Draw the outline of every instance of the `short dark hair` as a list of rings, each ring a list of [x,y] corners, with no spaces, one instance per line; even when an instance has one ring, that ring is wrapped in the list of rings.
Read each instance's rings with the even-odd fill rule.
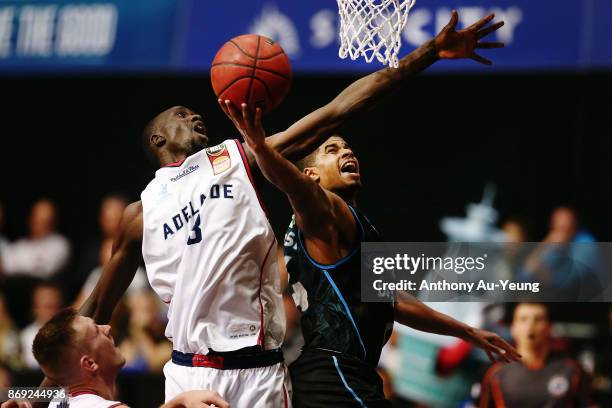
[[[316,159],[317,153],[319,148],[317,147],[315,150],[302,159],[295,163],[299,170],[303,172],[306,168],[311,167],[315,167],[316,165]]]
[[[34,356],[45,373],[48,377],[57,381],[66,373],[67,352],[75,346],[76,332],[72,325],[78,313],[72,308],[66,308],[58,313],[41,328],[35,337],[33,342],[32,349]]]
[[[143,130],[141,134],[141,141],[142,147],[146,157],[152,164],[157,165],[159,164],[157,157],[154,154],[151,148],[150,136],[155,133],[157,125],[157,115],[147,123]]]

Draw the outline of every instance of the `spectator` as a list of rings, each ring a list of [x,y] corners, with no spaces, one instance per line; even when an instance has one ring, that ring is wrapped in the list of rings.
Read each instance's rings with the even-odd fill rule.
[[[165,337],[164,332],[165,322],[161,319],[162,313],[158,299],[151,291],[143,290],[129,296],[127,303],[130,316],[127,337],[118,345],[126,360],[125,369],[135,371],[146,371],[161,372],[164,365],[170,359],[172,351],[172,345]]]
[[[101,234],[89,240],[83,247],[80,254],[77,271],[72,278],[70,284],[73,289],[81,288],[96,267],[106,264],[100,260],[100,254],[108,244],[109,240],[112,248],[112,243],[116,237],[123,211],[127,205],[127,201],[123,196],[112,194],[107,196],[101,201],[98,221]]]
[[[485,408],[493,407],[497,408],[562,407],[587,407],[589,403],[588,383],[578,363],[571,359],[552,357],[550,352],[551,326],[548,309],[545,304],[531,303],[519,303],[514,310],[511,332],[519,352],[522,356],[522,362],[496,363],[488,371],[483,380],[480,407]]]
[[[62,309],[63,303],[63,299],[61,291],[55,284],[44,282],[39,284],[34,290],[32,296],[32,313],[35,319],[32,323],[22,330],[21,335],[21,346],[23,359],[26,365],[33,369],[39,368],[32,352],[32,347],[33,341],[39,329],[57,313]]]
[[[73,306],[78,309],[89,296],[98,282],[101,276],[103,268],[110,259],[113,242],[111,238],[103,240],[99,248],[98,258],[99,264],[91,272],[75,300]],[[127,293],[129,294],[146,289],[150,289],[147,278],[145,269],[141,266],[138,269],[133,280],[128,288]],[[118,325],[112,327],[118,327]]]
[[[29,219],[29,236],[8,245],[1,259],[3,272],[8,275],[22,274],[44,279],[52,277],[66,265],[70,254],[70,246],[68,240],[63,236],[55,232],[56,224],[56,209],[54,204],[46,199],[41,199],[33,205]]]
[[[3,294],[0,292],[0,364],[4,364],[14,369],[20,368],[22,364],[20,358],[20,347],[19,334],[8,311],[6,301]]]
[[[502,225],[502,231],[505,238],[504,242],[509,243],[520,243],[527,242],[529,238],[527,226],[525,222],[517,218],[510,218],[505,221]]]
[[[598,280],[599,270],[599,254],[594,237],[585,229],[580,227],[576,212],[568,207],[558,207],[551,213],[549,231],[541,244],[537,246],[529,256],[519,277],[523,280],[540,281],[547,287],[567,294],[578,293],[582,284],[587,289],[592,287],[599,288]]]

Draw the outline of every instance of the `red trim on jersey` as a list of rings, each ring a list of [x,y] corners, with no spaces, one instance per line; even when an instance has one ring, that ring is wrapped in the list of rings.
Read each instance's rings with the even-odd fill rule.
[[[284,403],[284,407],[287,408],[288,408],[288,393],[286,389],[285,384],[282,385],[283,389]]]
[[[263,269],[271,250],[276,242],[276,238],[273,236],[273,240],[269,247],[265,257],[260,267],[260,271],[258,295],[260,306],[260,330],[258,338],[258,344],[261,345],[263,350],[265,350],[264,331],[264,316],[263,305],[261,297],[261,292],[263,273]]]
[[[495,377],[496,373],[503,367],[501,363],[496,363],[486,372],[482,382],[480,401],[479,408],[487,408],[490,406],[489,401],[490,396],[494,403],[498,402],[496,386],[500,386]]]
[[[120,402],[120,403],[115,404],[108,407],[109,408],[114,408],[124,405],[126,404],[124,404]]]
[[[241,156],[242,160],[247,172],[248,177],[254,189],[259,202],[261,207],[264,211],[267,217],[269,218],[269,214],[262,200],[257,187],[255,183],[249,163],[246,154],[240,141],[236,139],[233,139],[236,143]]]
[[[176,162],[168,164],[162,167],[179,167],[183,164],[186,159],[187,158],[185,158]]]

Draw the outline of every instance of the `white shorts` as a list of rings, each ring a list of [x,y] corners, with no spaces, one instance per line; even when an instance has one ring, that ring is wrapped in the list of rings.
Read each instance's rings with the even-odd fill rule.
[[[224,370],[206,367],[188,367],[175,364],[171,360],[164,366],[165,384],[165,401],[167,402],[182,392],[193,390],[210,390],[215,391],[230,404],[231,408],[291,408],[291,385],[288,371],[284,363],[278,363],[271,366],[243,369]]]

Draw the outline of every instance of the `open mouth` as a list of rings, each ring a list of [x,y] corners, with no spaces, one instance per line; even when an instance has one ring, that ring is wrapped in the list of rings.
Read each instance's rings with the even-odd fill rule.
[[[196,132],[203,135],[206,135],[206,129],[202,121],[197,121],[193,129]]]
[[[354,174],[358,174],[358,168],[357,163],[356,161],[351,159],[343,163],[340,169],[341,173]]]

